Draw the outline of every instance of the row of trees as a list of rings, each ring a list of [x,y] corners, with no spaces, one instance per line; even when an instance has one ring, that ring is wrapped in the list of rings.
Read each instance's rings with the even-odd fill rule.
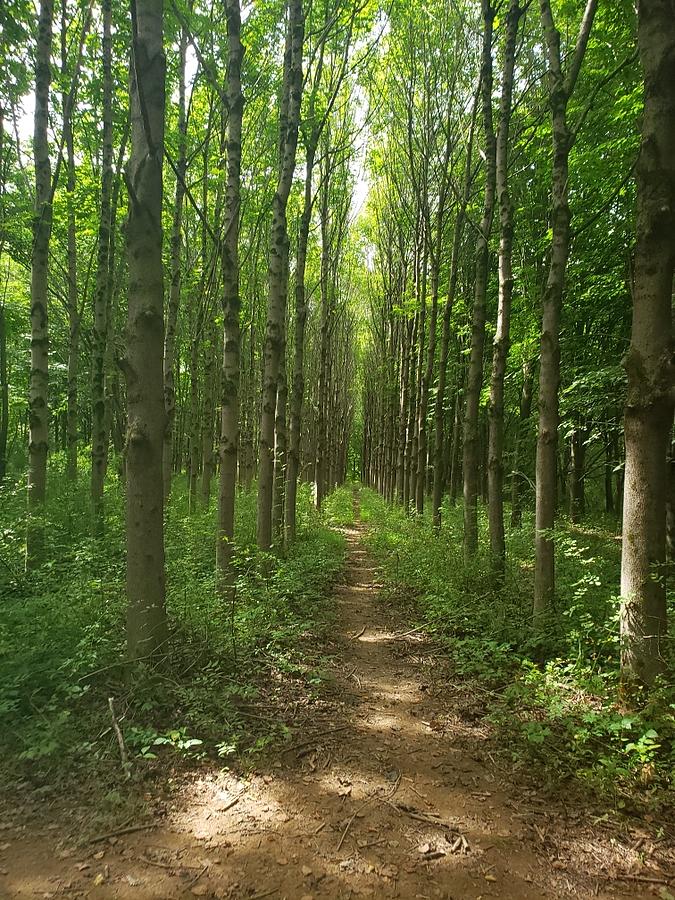
[[[523,495],[535,494],[534,628],[543,633],[551,616],[555,585],[555,518],[566,497],[571,520],[583,518],[588,498],[614,516],[623,509],[622,656],[625,673],[649,684],[663,668],[666,627],[666,466],[673,416],[671,306],[675,244],[672,158],[674,26],[672,3],[642,2],[636,15],[631,5],[566,4],[483,1],[462,11],[442,0],[423,9],[393,8],[383,66],[373,89],[383,98],[378,115],[382,139],[372,151],[373,198],[370,234],[375,247],[369,362],[365,370],[362,477],[390,498],[422,513],[429,495],[434,524],[440,525],[442,499],[447,489],[452,502],[463,491],[464,551],[469,562],[479,548],[478,497],[487,500],[490,556],[497,581],[505,575],[505,475],[510,476],[511,526],[521,525]],[[533,397],[538,402],[538,427],[534,436]],[[636,33],[644,83],[637,66]]]
[[[233,593],[236,490],[258,480],[257,546],[265,552],[295,539],[298,480],[314,481],[317,505],[346,476],[356,368],[354,302],[360,283],[357,258],[348,233],[352,213],[353,165],[360,129],[355,114],[358,77],[370,58],[374,6],[354,0],[324,0],[304,7],[300,0],[259,4],[241,11],[239,0],[227,0],[223,7],[131,0],[128,14],[105,0],[97,4],[42,0],[33,40],[29,5],[16,0],[3,30],[0,135],[1,262],[6,273],[2,326],[3,434],[13,445],[12,464],[21,471],[20,439],[26,439],[28,496],[27,567],[34,570],[47,559],[49,535],[45,526],[48,460],[57,450],[74,492],[89,486],[94,535],[106,537],[105,496],[111,450],[126,491],[128,648],[131,659],[151,658],[167,640],[163,522],[173,474],[185,470],[190,509],[209,503],[214,475],[218,477],[215,553],[222,592]],[[21,359],[24,272],[30,275],[30,372]],[[31,185],[25,109],[31,95],[34,99]],[[21,38],[27,55],[15,56]]]
[[[672,0],[607,5],[556,0],[431,0],[423,5],[394,2],[383,9],[370,0],[271,0],[246,6],[173,0],[130,0],[129,15],[106,0],[40,0],[37,22],[27,0],[11,0],[0,12],[0,265],[4,274],[0,310],[0,477],[28,475],[27,567],[36,568],[49,556],[47,472],[50,453],[75,492],[89,490],[93,535],[106,536],[106,492],[116,469],[125,483],[130,656],[139,659],[156,654],[166,638],[163,522],[174,473],[185,472],[190,511],[208,503],[218,476],[215,552],[221,592],[234,591],[236,495],[257,478],[257,543],[263,553],[296,536],[298,483],[312,481],[317,505],[346,474],[359,432],[362,478],[395,500],[441,524],[443,497],[462,494],[466,561],[479,549],[479,497],[487,501],[491,560],[498,583],[506,572],[505,497],[510,490],[510,525],[518,527],[532,493],[535,507],[534,625],[545,631],[555,591],[555,516],[564,501],[574,522],[592,505],[623,516],[622,627],[624,668],[647,683],[662,669],[666,618],[665,574],[667,458],[673,416],[671,320],[675,215]],[[369,204],[354,228],[353,197],[364,137],[368,135]],[[32,159],[27,140],[30,99],[34,99]],[[21,344],[30,319],[30,367]]]

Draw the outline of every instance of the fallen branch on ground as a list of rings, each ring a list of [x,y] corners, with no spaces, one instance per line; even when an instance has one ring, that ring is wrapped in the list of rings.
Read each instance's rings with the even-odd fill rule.
[[[97,843],[107,839],[150,829],[157,827],[157,823],[147,823],[147,824],[123,827],[94,837],[88,843]]]

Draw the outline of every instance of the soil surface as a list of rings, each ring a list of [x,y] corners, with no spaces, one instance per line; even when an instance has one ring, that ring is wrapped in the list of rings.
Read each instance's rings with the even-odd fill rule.
[[[266,897],[293,900],[360,897],[437,898],[504,898],[528,900],[545,897],[670,897],[675,884],[663,871],[664,855],[647,823],[621,826],[602,816],[539,797],[530,785],[518,784],[493,756],[490,733],[480,718],[480,698],[464,696],[468,688],[452,684],[439,649],[387,601],[377,584],[375,567],[361,543],[361,525],[345,531],[348,547],[345,583],[336,587],[337,620],[328,644],[334,681],[326,697],[295,734],[292,742],[256,773],[239,776],[228,770],[210,769],[185,781],[152,825],[130,825],[128,831],[79,846],[65,821],[0,832],[0,898],[69,897],[170,900],[198,897],[250,900]]]

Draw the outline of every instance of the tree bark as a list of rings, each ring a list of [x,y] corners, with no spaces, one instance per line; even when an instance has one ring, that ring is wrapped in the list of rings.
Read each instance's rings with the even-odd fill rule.
[[[651,685],[664,667],[663,646],[667,629],[665,588],[667,459],[673,420],[673,384],[672,295],[675,266],[675,11],[672,0],[640,0],[638,11],[638,44],[644,79],[644,105],[641,148],[637,168],[637,208],[631,343],[624,364],[629,378],[624,421],[626,450],[621,577],[621,664],[624,681]]]
[[[7,335],[5,306],[4,299],[0,306],[0,484],[4,481],[6,475],[8,459],[7,450],[9,422],[9,391],[7,357]]]
[[[28,501],[28,519],[26,553],[26,569],[36,568],[42,561],[44,550],[44,524],[41,520],[46,500],[49,408],[48,401],[48,364],[49,342],[48,317],[48,267],[52,220],[52,192],[48,134],[53,16],[53,0],[40,0],[37,43],[35,53],[35,100],[33,145],[35,177],[35,198],[31,263],[30,308],[31,336],[30,347],[31,366],[29,391]]]
[[[482,12],[484,24],[481,74],[482,107],[486,168],[483,211],[476,247],[476,262],[471,345],[465,403],[463,438],[464,551],[465,559],[470,559],[476,552],[478,545],[478,524],[477,511],[479,460],[478,422],[480,397],[483,379],[483,362],[485,335],[486,299],[489,264],[489,244],[495,204],[496,150],[492,109],[492,39],[495,11],[488,0],[482,0]]]
[[[582,21],[575,49],[567,75],[563,75],[559,33],[555,26],[549,0],[540,0],[541,20],[547,47],[549,90],[549,104],[551,112],[553,149],[552,174],[552,211],[551,216],[552,238],[548,276],[542,301],[542,314],[539,384],[539,418],[536,461],[536,516],[534,597],[533,612],[535,628],[541,628],[555,591],[554,529],[556,505],[557,435],[559,424],[560,342],[560,324],[566,267],[569,254],[571,214],[568,199],[568,159],[574,136],[567,124],[567,106],[574,89],[588,41],[598,0],[588,0]]]
[[[412,463],[415,473],[415,487],[414,498],[416,514],[422,515],[424,508],[424,494],[426,482],[426,421],[428,388],[431,375],[426,378],[429,367],[429,360],[435,351],[435,332],[437,313],[437,296],[432,306],[429,327],[428,342],[426,338],[426,329],[428,243],[427,232],[422,220],[423,235],[421,241],[419,284],[419,300],[421,315],[422,330],[420,341],[418,364],[418,385],[417,396],[414,453]],[[425,361],[425,341],[427,344]]]
[[[285,539],[284,526],[284,512],[285,484],[287,461],[287,431],[286,427],[287,399],[286,346],[286,336],[284,327],[279,373],[275,417],[274,489],[273,494],[272,529],[274,542],[277,547],[283,548]],[[288,260],[284,265],[288,266]]]
[[[570,446],[568,476],[569,511],[570,519],[574,524],[581,521],[585,513],[585,472],[586,430],[577,426],[573,431],[570,440]]]
[[[78,429],[78,379],[80,316],[78,306],[76,221],[74,192],[75,188],[75,162],[72,120],[72,106],[69,93],[65,88],[68,73],[67,52],[67,12],[64,4],[62,8],[61,39],[61,61],[63,85],[62,105],[63,111],[63,139],[66,161],[67,238],[66,245],[67,303],[69,336],[68,349],[67,374],[66,447],[66,478],[74,483],[77,479]]]
[[[489,404],[488,469],[488,508],[491,554],[496,573],[502,576],[506,557],[503,502],[504,476],[503,456],[504,450],[504,384],[510,340],[510,325],[513,284],[512,256],[514,227],[514,212],[508,185],[508,162],[510,125],[517,35],[519,22],[522,12],[518,0],[510,0],[506,23],[500,114],[496,147],[496,186],[500,223],[499,264],[499,289],[497,322],[494,340]]]
[[[163,0],[131,0],[132,58],[130,79],[131,153],[126,170],[129,210],[126,226],[126,244],[128,271],[128,313],[126,339],[126,357],[123,361],[127,390],[126,486],[127,586],[127,648],[130,661],[136,661],[157,656],[166,641],[162,455],[166,419],[163,388],[163,319],[162,216],[162,176],[165,98],[165,58],[163,48]]]
[[[325,168],[321,177],[321,196],[320,219],[321,245],[320,274],[320,307],[321,311],[320,324],[319,369],[317,408],[317,444],[315,497],[317,509],[321,509],[327,490],[327,422],[328,418],[327,397],[329,334],[331,319],[330,235],[330,172],[331,168],[330,149],[330,137],[325,144],[326,149],[324,162]]]
[[[0,484],[4,481],[7,469],[7,452],[9,421],[9,392],[7,358],[7,333],[6,310],[5,306],[6,296],[6,291],[0,304]],[[4,233],[5,224],[4,203],[6,174],[4,167],[0,165],[0,229]],[[4,112],[0,105],[0,160],[4,158],[5,138]],[[4,247],[4,237],[0,241],[0,254]]]
[[[288,249],[288,235],[286,210],[295,167],[299,118],[303,84],[302,69],[302,54],[304,31],[302,0],[288,0],[288,21],[287,44],[284,62],[284,85],[279,124],[279,175],[273,203],[268,276],[268,307],[264,351],[263,393],[260,426],[260,455],[257,508],[257,544],[260,549],[268,551],[272,543],[272,513],[274,470],[274,436],[277,392],[285,316],[286,289],[283,282],[286,276],[284,262]]]
[[[520,528],[522,524],[522,483],[525,476],[519,470],[520,466],[521,450],[527,421],[530,417],[533,399],[534,375],[535,368],[532,361],[528,360],[523,363],[522,370],[523,381],[521,389],[519,408],[519,415],[514,442],[511,489],[511,528]]]
[[[111,217],[111,201],[113,176],[112,61],[112,0],[105,0],[102,4],[103,26],[102,51],[103,91],[101,192],[100,201],[92,344],[92,399],[91,494],[95,529],[99,531],[102,525],[104,480],[107,466],[108,432],[106,425],[105,358],[108,328],[107,319],[108,312],[109,280],[113,277],[110,269]]]
[[[175,379],[176,361],[176,334],[182,282],[181,259],[183,211],[185,192],[185,179],[187,163],[187,127],[185,71],[187,47],[187,33],[182,27],[179,40],[178,69],[178,148],[176,164],[177,171],[170,246],[170,282],[164,343],[163,368],[163,384],[166,415],[166,427],[163,450],[163,485],[164,503],[170,496],[173,467],[173,433],[176,410]]]
[[[228,119],[227,130],[227,180],[225,202],[225,230],[222,251],[223,289],[223,350],[221,388],[221,412],[219,458],[220,462],[218,500],[217,569],[222,590],[230,590],[234,582],[232,566],[237,468],[239,441],[239,399],[241,355],[239,245],[242,124],[244,101],[241,85],[241,68],[244,50],[241,40],[241,13],[239,0],[225,0],[228,42],[227,90]]]
[[[199,392],[200,368],[199,362],[200,358],[199,350],[203,331],[203,308],[206,301],[204,294],[206,279],[205,274],[202,278],[202,291],[198,309],[195,316],[194,331],[190,338],[189,377],[189,430],[188,445],[189,455],[187,471],[188,479],[188,508],[190,513],[195,513],[197,506],[197,492],[198,480],[201,458],[201,430]]]
[[[467,146],[463,180],[462,195],[457,208],[454,226],[447,297],[444,308],[439,359],[439,371],[434,410],[434,438],[433,461],[434,474],[432,498],[432,516],[434,526],[438,528],[441,523],[441,507],[444,489],[448,475],[444,463],[444,409],[452,315],[459,271],[459,260],[464,226],[472,179],[472,169],[473,143],[477,105],[477,97],[473,107]]]
[[[222,372],[222,368],[218,371],[217,363],[222,357],[220,350],[220,344],[213,325],[209,324],[209,335],[204,347],[204,396],[201,420],[201,449],[202,453],[201,476],[199,488],[200,503],[204,509],[210,506],[211,484],[215,469],[215,454],[214,450],[216,407],[216,399],[219,395]]]
[[[318,139],[314,128],[306,147],[305,179],[303,207],[300,219],[297,248],[295,278],[295,322],[293,375],[291,393],[291,400],[285,516],[286,538],[288,542],[294,542],[296,535],[297,501],[297,485],[299,472],[302,426],[302,412],[305,388],[304,369],[305,335],[308,310],[307,305],[305,281],[308,239],[313,205],[312,179]]]

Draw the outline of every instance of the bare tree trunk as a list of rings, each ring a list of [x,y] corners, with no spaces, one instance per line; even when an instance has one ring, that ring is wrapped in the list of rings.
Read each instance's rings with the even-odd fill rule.
[[[117,236],[116,227],[119,195],[122,182],[121,176],[130,129],[130,121],[127,117],[118,153],[111,198],[110,235],[108,265],[109,275],[107,283],[106,300],[106,338],[104,364],[105,382],[105,426],[107,438],[106,448],[111,441],[114,453],[118,456],[119,476],[124,478],[124,469],[122,456],[124,445],[124,428],[120,420],[119,386],[120,376],[119,366],[115,363],[118,353],[116,337],[119,330],[117,321],[119,308],[120,274],[125,262],[123,257],[117,260]]]
[[[635,253],[631,345],[624,362],[628,377],[625,419],[626,465],[624,495],[621,582],[621,661],[623,677],[628,684],[636,681],[651,685],[664,667],[663,647],[667,629],[665,581],[662,576],[666,555],[666,527],[667,457],[673,420],[673,383],[672,296],[675,267],[675,11],[671,0],[641,0],[638,9],[638,44],[644,76],[644,106],[641,149],[637,169],[637,240]]]
[[[279,124],[279,176],[273,204],[268,280],[268,307],[265,340],[262,408],[260,426],[260,456],[257,511],[257,544],[260,549],[269,550],[272,542],[272,513],[274,470],[274,437],[277,388],[285,318],[285,305],[286,289],[283,283],[286,273],[284,262],[287,252],[288,236],[286,209],[295,169],[298,128],[303,83],[302,72],[302,54],[304,31],[302,0],[288,0],[288,21],[287,44],[284,62],[284,86]]]
[[[398,426],[397,461],[396,488],[397,499],[400,504],[404,504],[405,486],[405,454],[407,430],[407,413],[409,401],[410,353],[412,326],[411,322],[403,322],[401,327],[402,335],[400,357],[400,386]]]
[[[667,461],[667,488],[666,511],[666,559],[670,566],[667,573],[672,577],[673,571],[673,567],[675,563],[675,433],[671,431],[671,438]]]
[[[329,333],[331,314],[331,302],[330,293],[331,285],[330,272],[329,220],[330,210],[329,198],[330,188],[330,141],[326,140],[325,169],[322,175],[320,222],[321,238],[320,284],[321,306],[317,416],[316,498],[316,509],[321,509],[327,490],[327,396]]]
[[[473,108],[469,134],[466,150],[462,195],[457,208],[453,234],[448,291],[444,308],[439,360],[439,372],[434,411],[434,440],[433,459],[434,475],[432,499],[432,514],[434,526],[439,527],[441,523],[441,506],[444,489],[448,474],[444,466],[444,448],[443,444],[444,424],[444,406],[446,387],[452,313],[459,271],[459,258],[472,177],[472,155],[477,101]]]
[[[4,300],[0,305],[0,484],[5,480],[8,460],[7,451],[9,420],[9,390],[7,360],[7,333],[6,324],[5,305]]]
[[[181,256],[183,209],[185,190],[184,182],[187,163],[187,128],[185,71],[187,47],[187,33],[182,27],[179,42],[178,69],[178,149],[176,164],[177,172],[170,247],[170,283],[164,343],[163,372],[165,407],[167,417],[163,451],[163,483],[164,503],[170,496],[173,465],[173,432],[176,409],[175,380],[176,361],[175,357],[176,333],[182,281]]]
[[[552,177],[552,242],[548,275],[542,302],[541,347],[539,381],[539,419],[536,462],[536,516],[534,599],[533,611],[535,627],[539,628],[553,599],[555,587],[554,532],[556,501],[557,434],[559,424],[560,324],[566,267],[569,253],[571,214],[568,199],[568,162],[573,136],[567,122],[567,106],[574,89],[588,41],[598,0],[588,0],[581,25],[574,53],[567,74],[563,75],[559,33],[555,27],[549,0],[540,0],[541,17],[548,57],[549,100],[552,122],[553,148]]]
[[[511,490],[511,528],[520,528],[522,523],[522,515],[521,488],[524,476],[519,470],[521,464],[520,460],[522,443],[525,431],[525,427],[531,413],[533,397],[534,375],[534,362],[527,360],[522,367],[523,381],[521,391],[519,407],[519,417],[516,427],[513,456]]]
[[[504,449],[504,384],[510,338],[510,322],[513,285],[512,255],[514,227],[514,212],[508,186],[508,152],[517,34],[521,11],[518,0],[510,0],[507,16],[499,123],[496,147],[496,187],[500,218],[499,272],[499,291],[497,323],[493,346],[493,353],[489,408],[488,468],[488,508],[491,552],[496,574],[503,575],[506,556],[503,501],[504,479],[503,455]]]
[[[424,495],[426,483],[426,458],[427,454],[426,431],[426,423],[428,392],[433,366],[433,359],[435,352],[435,337],[437,313],[437,295],[433,295],[432,300],[432,306],[429,327],[426,358],[425,363],[424,329],[423,331],[418,363],[419,369],[416,432],[416,453],[413,461],[416,471],[415,494],[415,506],[417,514],[423,514],[424,506]],[[420,293],[420,300],[424,324],[426,319],[427,259],[427,237],[425,229],[422,241],[423,245],[421,264]]]
[[[239,0],[225,0],[228,40],[227,94],[228,112],[227,137],[227,181],[225,201],[225,233],[222,252],[223,288],[223,357],[221,385],[221,415],[219,456],[220,464],[218,496],[217,568],[221,589],[231,589],[234,582],[232,566],[239,431],[240,346],[241,342],[240,318],[239,245],[242,122],[244,99],[241,88],[241,66],[244,50],[241,40],[241,16]]]
[[[296,260],[295,283],[295,327],[294,362],[291,395],[290,424],[285,518],[287,542],[294,542],[296,535],[297,484],[299,472],[302,425],[302,412],[305,388],[304,371],[305,333],[308,310],[307,306],[305,280],[308,241],[313,203],[312,180],[316,151],[317,139],[313,131],[306,148],[305,179],[303,209],[300,220]]]
[[[585,450],[586,430],[576,426],[573,431],[570,440],[570,446],[568,476],[569,508],[570,519],[574,523],[580,522],[585,513]]]
[[[7,452],[9,421],[9,391],[7,357],[7,328],[5,303],[6,299],[6,288],[0,306],[0,484],[4,481],[7,469]],[[6,173],[4,167],[0,164],[0,230],[4,233],[5,226],[4,203]],[[0,105],[0,160],[4,160],[5,139],[4,112]],[[3,251],[4,238],[0,242],[0,255]],[[9,265],[7,271],[9,277]]]
[[[129,276],[126,357],[123,361],[127,387],[126,496],[127,570],[127,647],[130,660],[136,661],[157,655],[167,639],[163,526],[163,493],[162,460],[166,418],[163,388],[163,320],[162,215],[162,169],[164,138],[165,83],[165,58],[163,48],[163,0],[131,0],[132,54],[130,97],[132,127],[131,153],[126,172],[129,206],[126,234],[127,263]]]
[[[449,444],[446,454],[447,460],[446,468],[450,503],[455,507],[459,494],[462,480],[461,465],[461,447],[463,413],[462,406],[464,377],[462,368],[460,368],[456,386],[454,414]]]
[[[66,153],[67,233],[67,303],[69,332],[67,374],[66,449],[67,453],[66,468],[66,478],[74,483],[77,479],[78,427],[78,374],[80,319],[78,306],[76,222],[74,193],[75,189],[75,162],[72,123],[72,107],[66,86],[68,73],[67,54],[67,12],[64,4],[62,8],[61,39],[61,61],[63,85],[62,105],[63,109],[63,141]]]
[[[189,374],[190,387],[189,400],[189,435],[188,488],[188,506],[191,513],[196,511],[197,486],[201,456],[201,426],[199,412],[199,349],[203,326],[201,306],[206,302],[202,294],[200,302],[200,308],[197,312],[194,332],[190,338],[190,351]],[[202,290],[204,290],[205,277],[202,281]]]
[[[483,379],[483,362],[485,335],[486,299],[489,263],[488,251],[495,204],[496,150],[492,110],[492,39],[495,11],[488,0],[482,0],[482,10],[484,25],[481,76],[482,107],[486,168],[483,211],[479,234],[476,244],[476,262],[471,347],[467,380],[463,437],[464,550],[465,558],[470,559],[478,548],[478,524],[477,513],[479,454],[478,432],[479,405]]]
[[[430,486],[433,491],[433,483],[429,463],[433,460],[429,444],[427,419],[429,392],[431,385],[435,360],[437,331],[439,284],[447,194],[448,170],[452,148],[452,131],[448,124],[448,132],[441,176],[436,224],[436,234],[431,249],[431,297],[432,305],[426,368],[423,378],[420,417],[420,426],[418,476],[424,482],[418,492],[418,512],[422,513],[425,489]],[[447,346],[449,338],[449,320],[448,331],[443,330],[442,341],[445,336],[445,350],[447,366]],[[436,516],[436,508],[432,502],[432,511]],[[441,422],[441,442],[442,440],[442,420]],[[441,413],[443,402],[441,398]],[[452,309],[450,302],[450,314]]]
[[[272,527],[274,544],[283,548],[285,538],[284,527],[284,509],[286,466],[287,460],[287,438],[286,423],[287,401],[286,348],[285,333],[283,338],[279,372],[275,418],[274,492],[273,496]]]
[[[35,568],[41,563],[44,551],[44,524],[40,521],[46,499],[49,407],[48,402],[48,360],[49,342],[48,319],[48,266],[52,219],[52,194],[48,131],[53,17],[53,0],[40,0],[37,43],[35,54],[35,101],[33,146],[35,175],[35,199],[31,264],[31,365],[29,395],[28,498],[28,518],[26,556],[26,569]]]
[[[111,0],[104,0],[102,5],[103,23],[102,56],[103,82],[103,116],[101,184],[96,275],[92,343],[92,446],[91,495],[95,530],[100,532],[103,522],[103,504],[104,482],[107,465],[108,435],[106,418],[105,364],[108,327],[108,301],[110,290],[109,281],[113,276],[110,268],[111,220],[111,203],[113,172],[112,65],[112,9]]]
[[[209,338],[205,343],[204,352],[205,356],[204,365],[204,399],[201,420],[201,448],[202,454],[201,477],[199,488],[200,503],[205,509],[210,505],[211,484],[215,468],[214,440],[215,436],[216,400],[220,381],[217,364],[220,354],[214,327],[209,323]]]
[[[409,506],[414,497],[414,492],[412,480],[413,442],[412,438],[415,426],[416,376],[415,354],[419,324],[419,315],[414,315],[411,338],[409,345],[408,377],[409,389],[408,404],[406,412],[407,420],[404,459],[403,501],[406,512],[409,512]]]

